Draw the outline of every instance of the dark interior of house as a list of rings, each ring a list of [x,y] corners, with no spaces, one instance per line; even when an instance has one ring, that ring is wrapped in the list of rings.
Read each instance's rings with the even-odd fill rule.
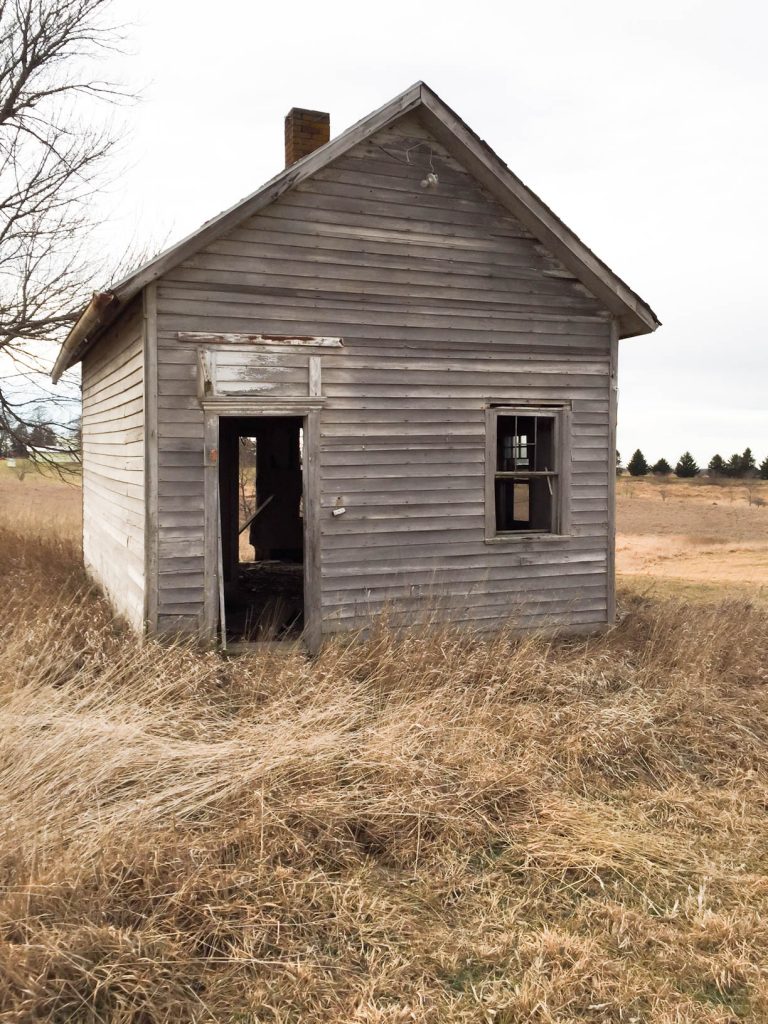
[[[303,629],[303,535],[302,419],[298,417],[261,416],[257,417],[220,417],[219,471],[224,602],[227,641],[258,642],[298,639]]]
[[[499,416],[497,430],[497,470],[495,484],[496,496],[496,523],[498,532],[515,532],[520,531],[547,532],[553,528],[554,488],[552,476],[554,469],[554,419],[544,416],[511,416]]]

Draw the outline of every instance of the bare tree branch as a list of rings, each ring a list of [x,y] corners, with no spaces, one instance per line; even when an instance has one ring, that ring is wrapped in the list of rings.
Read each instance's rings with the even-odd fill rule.
[[[120,47],[120,31],[107,20],[111,0],[0,0],[0,368],[13,367],[0,380],[0,446],[21,448],[45,462],[50,444],[38,444],[34,438],[50,441],[54,429],[61,439],[71,425],[67,399],[56,393],[59,423],[40,405],[55,397],[41,382],[40,371],[77,318],[84,296],[107,275],[86,247],[92,224],[92,196],[103,186],[117,140],[103,125],[89,123],[82,114],[102,102],[112,103],[128,98],[117,84],[100,80],[95,74],[99,58]]]

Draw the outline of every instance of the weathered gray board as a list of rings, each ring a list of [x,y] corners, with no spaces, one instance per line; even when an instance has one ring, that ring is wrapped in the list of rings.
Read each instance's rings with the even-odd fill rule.
[[[361,626],[370,614],[393,604],[408,619],[449,607],[453,620],[487,626],[514,614],[522,624],[599,625],[609,617],[609,490],[612,472],[611,318],[448,153],[413,115],[407,115],[160,279],[157,288],[158,390],[158,629],[196,629],[204,625],[205,553],[204,492],[204,415],[198,394],[198,344],[179,340],[179,332],[337,336],[345,339],[342,351],[322,352],[318,447],[322,632]],[[522,537],[486,544],[484,534],[485,408],[492,404],[565,403],[571,409],[569,534],[561,537]],[[288,400],[309,394],[304,364],[290,357],[274,394]],[[242,377],[269,385],[263,346],[238,348]],[[419,187],[430,163],[440,178],[436,190]],[[268,400],[273,389],[250,387],[252,401]],[[348,511],[335,519],[331,510],[340,502]]]
[[[145,526],[144,464],[145,460],[144,335],[141,301],[136,301],[118,322],[111,328],[95,350],[84,357],[82,370],[83,504],[83,548],[86,569],[108,594],[117,612],[122,615],[137,629],[142,629],[144,614]]]

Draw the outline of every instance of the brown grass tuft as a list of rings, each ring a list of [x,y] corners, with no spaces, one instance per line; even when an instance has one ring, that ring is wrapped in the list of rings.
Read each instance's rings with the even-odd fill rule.
[[[228,661],[183,646],[137,645],[82,579],[75,542],[10,520],[0,526],[0,572],[5,582],[0,681],[0,1021],[113,1022],[243,1021],[460,1022],[711,1023],[768,1020],[768,838],[768,617],[747,603],[694,606],[633,597],[621,625],[604,638],[553,642],[443,631],[396,638],[383,630],[364,643],[335,641],[316,660],[264,654]]]

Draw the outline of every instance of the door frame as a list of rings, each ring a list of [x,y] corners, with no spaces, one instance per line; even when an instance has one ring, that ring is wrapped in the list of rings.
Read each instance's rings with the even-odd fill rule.
[[[200,634],[204,643],[216,645],[219,613],[219,422],[221,417],[293,417],[302,419],[304,438],[302,466],[304,553],[303,565],[304,627],[302,639],[311,655],[319,649],[322,632],[322,614],[320,580],[320,477],[319,473],[320,429],[320,409],[322,402],[304,398],[299,401],[282,400],[278,403],[244,398],[204,402],[204,597]]]

